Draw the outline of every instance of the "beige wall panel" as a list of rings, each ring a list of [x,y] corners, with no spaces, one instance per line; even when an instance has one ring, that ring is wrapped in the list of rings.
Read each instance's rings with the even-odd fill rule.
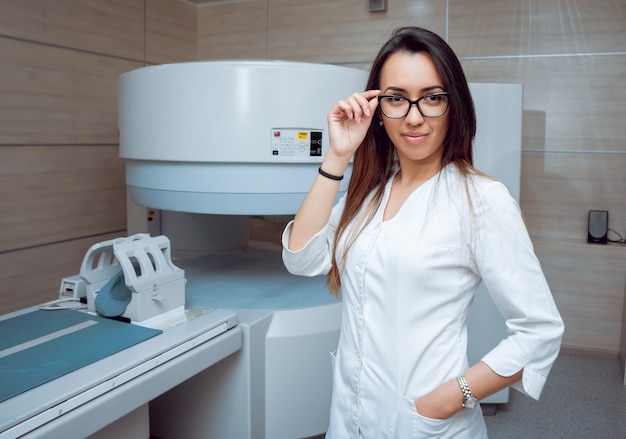
[[[91,245],[125,235],[125,233],[115,233],[54,244],[41,246],[8,253],[0,253],[0,305],[0,315],[6,313],[43,303],[57,298],[61,280],[65,277],[79,274],[83,257]]]
[[[0,34],[44,43],[139,60],[143,60],[144,44],[144,0],[10,0],[0,2]]]
[[[623,52],[626,44],[626,0],[572,0],[556,1],[534,0],[523,1],[465,0],[449,0],[449,41],[460,56],[482,56],[614,52]]]
[[[623,76],[626,69],[626,55],[618,56],[593,56],[467,60],[462,61],[468,80],[478,82],[514,82],[524,84],[524,109],[536,113],[532,123],[541,124],[540,114],[544,115],[544,127],[540,126],[534,130],[545,133],[544,138],[535,137],[525,140],[524,148],[572,150],[625,151],[626,126],[623,122],[626,111],[626,89]]]
[[[624,377],[624,383],[626,386],[626,281],[625,279],[624,298],[625,296],[624,303],[622,313],[622,326],[620,336],[619,359],[620,366],[621,368],[621,372]]]
[[[579,57],[528,58],[489,60],[463,60],[468,79],[478,82],[516,82],[524,84],[524,114],[523,147],[527,152],[523,153],[521,202],[531,233],[536,236],[562,236],[579,240],[586,238],[587,214],[589,209],[609,210],[612,223],[620,234],[625,232],[626,206],[620,194],[626,192],[624,167],[626,159],[624,143],[626,132],[623,116],[626,112],[626,90],[619,85],[622,81],[619,75],[626,67],[626,57],[615,56]],[[615,150],[616,154],[599,152]],[[565,151],[581,151],[575,155]]]
[[[559,309],[565,322],[565,332],[563,344],[570,347],[618,352],[624,294],[624,274],[626,270],[626,252],[622,246],[614,245],[607,246],[556,241],[541,240],[535,242],[535,248]]]
[[[527,152],[522,154],[521,206],[524,212],[530,233],[536,237],[559,237],[587,241],[588,210],[609,210],[609,226],[622,236],[626,236],[626,201],[623,196],[626,192],[626,152],[619,154],[584,154]],[[611,234],[608,238],[617,239],[616,235]]]
[[[201,60],[220,59],[267,59],[267,40],[268,0],[246,0],[237,2],[210,4],[198,7],[198,41],[197,59]]]
[[[420,1],[408,0],[388,1],[387,12],[369,12],[367,0],[327,0],[319,1],[297,0],[270,0],[269,58],[278,59],[332,63],[368,62],[373,60],[381,46],[389,37],[394,29],[401,26],[414,25],[426,27],[445,38],[446,2],[438,0],[424,0]]]
[[[28,144],[117,143],[117,81],[120,74],[142,65],[134,62],[42,45],[0,38],[0,144]]]
[[[146,0],[146,62],[159,64],[186,61],[196,60],[197,16],[197,6],[178,0]]]
[[[21,147],[0,147],[0,185],[3,189],[0,193],[0,252],[85,236],[126,229],[126,217],[124,163],[119,159],[117,146]]]

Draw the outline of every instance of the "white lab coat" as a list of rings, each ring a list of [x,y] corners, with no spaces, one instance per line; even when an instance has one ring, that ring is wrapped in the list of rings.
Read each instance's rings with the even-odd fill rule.
[[[474,209],[471,214],[462,177],[454,164],[450,165],[413,192],[393,219],[383,222],[383,212],[391,189],[391,181],[387,184],[384,199],[374,218],[361,234],[348,254],[342,278],[343,311],[340,337],[334,365],[334,378],[328,438],[433,438],[478,439],[488,437],[480,408],[462,410],[448,420],[427,419],[416,412],[413,400],[468,369],[466,318],[476,290],[482,279],[505,319],[510,335],[482,359],[497,373],[507,377],[524,368],[523,379],[515,387],[534,398],[538,398],[560,346],[563,324],[536,256],[516,202],[502,183],[480,176],[473,176],[468,187]],[[334,235],[344,202],[342,198],[334,208],[328,225],[297,252],[289,251],[286,246],[291,228],[289,223],[283,235],[283,261],[291,273],[307,276],[326,274],[329,270]]]

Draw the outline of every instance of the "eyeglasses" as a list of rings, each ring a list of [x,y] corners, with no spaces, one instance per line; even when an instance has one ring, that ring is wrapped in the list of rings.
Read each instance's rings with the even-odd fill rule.
[[[430,118],[434,118],[439,117],[445,114],[448,108],[449,101],[447,92],[441,92],[443,93],[428,94],[416,100],[411,100],[399,95],[378,95],[381,110],[386,117],[394,119],[406,118],[413,104],[417,105],[418,110],[423,117]]]

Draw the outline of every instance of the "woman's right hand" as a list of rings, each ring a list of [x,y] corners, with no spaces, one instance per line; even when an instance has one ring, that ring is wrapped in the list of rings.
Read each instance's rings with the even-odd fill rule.
[[[329,148],[324,157],[321,168],[329,174],[339,176],[343,175],[354,153],[362,142],[374,116],[378,103],[376,97],[380,94],[380,90],[371,90],[361,93],[355,93],[347,98],[336,103],[328,113],[329,141]],[[292,251],[296,251],[304,247],[309,240],[327,224],[333,207],[335,203],[340,184],[339,180],[327,178],[318,174],[313,184],[298,212],[295,217],[289,236],[288,248]]]
[[[328,114],[328,119],[330,150],[339,157],[350,158],[362,142],[372,121],[378,105],[377,97],[380,93],[380,90],[369,90],[361,93],[354,93],[345,99],[338,102],[332,107]]]

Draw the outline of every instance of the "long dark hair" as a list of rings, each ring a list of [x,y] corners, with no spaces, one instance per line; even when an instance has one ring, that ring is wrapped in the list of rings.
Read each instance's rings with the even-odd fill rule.
[[[441,164],[441,169],[453,161],[464,176],[473,171],[472,144],[476,129],[476,123],[474,107],[466,78],[459,60],[449,45],[438,35],[426,29],[415,27],[403,27],[394,31],[390,39],[382,46],[371,67],[366,90],[379,89],[382,68],[390,55],[400,51],[412,53],[423,52],[430,54],[443,81],[443,86],[449,94],[449,127],[444,142]],[[328,276],[328,285],[333,294],[339,295],[341,269],[338,265],[336,255],[339,240],[349,224],[355,219],[369,195],[373,195],[360,222],[346,241],[343,253],[343,260],[358,234],[372,218],[382,200],[386,183],[395,171],[395,148],[390,140],[384,127],[380,123],[380,114],[377,112],[361,145],[354,155],[352,175],[348,188],[345,205],[336,233],[332,258],[332,266]]]

